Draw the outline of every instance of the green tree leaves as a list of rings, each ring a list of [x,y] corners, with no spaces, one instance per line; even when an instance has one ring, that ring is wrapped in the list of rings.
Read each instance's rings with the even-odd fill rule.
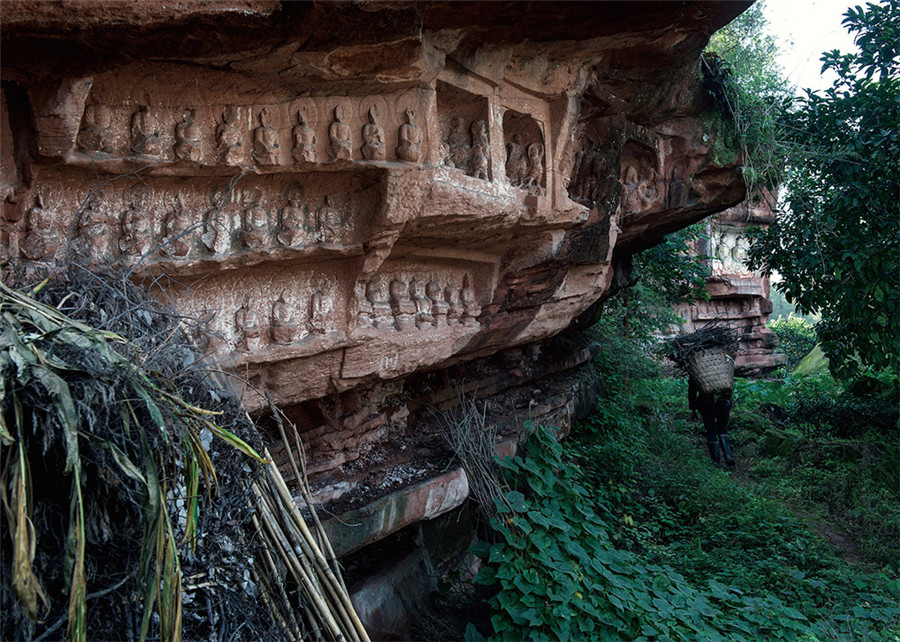
[[[895,0],[886,0],[849,10],[843,23],[855,34],[859,52],[844,54],[833,50],[822,55],[823,70],[830,69],[839,76],[833,87],[823,92],[808,92],[796,109],[784,113],[782,147],[788,159],[785,182],[789,207],[768,230],[751,235],[750,263],[754,268],[780,272],[785,279],[776,286],[803,312],[821,311],[822,321],[817,327],[818,338],[835,374],[846,377],[855,373],[860,366],[900,368],[900,171],[900,64],[897,53],[900,36],[900,4]]]

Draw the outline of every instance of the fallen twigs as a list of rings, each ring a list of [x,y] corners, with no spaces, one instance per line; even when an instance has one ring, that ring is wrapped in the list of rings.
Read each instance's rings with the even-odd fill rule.
[[[369,638],[350,600],[331,547],[313,506],[305,473],[305,463],[301,444],[293,426],[300,466],[296,463],[285,429],[281,413],[269,397],[269,402],[296,477],[313,523],[312,531],[298,508],[277,466],[270,459],[263,477],[252,485],[257,513],[253,523],[266,543],[268,550],[265,569],[269,576],[260,580],[268,585],[277,584],[280,573],[273,556],[278,558],[299,588],[300,598],[312,639],[329,641],[368,642]]]
[[[486,421],[486,405],[480,409],[474,400],[468,398],[460,391],[458,395],[459,403],[454,407],[441,412],[434,412],[441,425],[442,434],[459,460],[466,474],[472,496],[485,516],[489,519],[497,516],[497,506],[501,503],[507,503],[506,493],[510,490],[503,481],[495,462],[496,454],[496,426]]]

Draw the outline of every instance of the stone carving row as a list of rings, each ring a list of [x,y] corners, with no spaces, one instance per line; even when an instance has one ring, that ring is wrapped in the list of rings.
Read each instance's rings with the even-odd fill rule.
[[[196,257],[243,249],[264,250],[279,247],[297,248],[306,246],[340,243],[351,214],[337,205],[333,195],[326,196],[322,205],[316,208],[302,202],[299,197],[291,196],[281,210],[273,211],[263,207],[261,196],[257,193],[244,203],[238,229],[233,233],[225,218],[229,215],[221,208],[213,208],[199,216],[187,208],[180,194],[171,200],[159,230],[152,219],[142,197],[134,197],[117,216],[110,216],[102,211],[98,197],[91,197],[82,209],[72,233],[73,252],[75,257],[85,261],[118,255],[137,258],[153,253],[156,247],[159,255],[176,259]],[[25,258],[33,260],[51,260],[68,237],[62,238],[55,230],[54,212],[44,209],[41,196],[37,196],[27,214],[25,234],[20,249]]]
[[[476,320],[482,312],[467,274],[463,278],[462,288],[457,288],[452,282],[444,286],[437,280],[432,280],[427,283],[417,277],[408,282],[396,277],[388,283],[383,277],[376,276],[367,283],[365,290],[365,298],[360,300],[357,324],[361,328],[395,329],[402,332],[413,328],[424,329],[461,325],[476,328],[480,323]]]
[[[544,171],[543,157],[544,153],[543,146],[540,142],[533,142],[524,145],[520,134],[515,133],[506,145],[506,153],[505,172],[512,185],[520,187],[541,187]]]
[[[462,120],[458,115],[454,115],[451,119],[449,128],[445,137],[441,142],[441,156],[443,164],[448,167],[458,169],[473,177],[484,180],[490,180],[489,171],[489,143],[487,123],[482,119],[474,120],[468,129],[463,125]]]
[[[237,110],[229,105],[222,114],[222,119],[209,134],[215,137],[215,163],[238,167],[243,162],[248,148],[253,162],[260,166],[276,166],[282,164],[283,157],[278,132],[270,125],[270,112],[266,107],[259,110],[257,126],[247,135],[239,126]],[[122,136],[112,125],[112,111],[108,105],[91,104],[86,107],[77,142],[79,150],[87,154],[100,153],[111,155],[123,147]],[[166,156],[162,143],[161,126],[157,117],[145,104],[132,113],[128,135],[128,149],[135,155],[157,158]],[[182,113],[182,120],[175,125],[172,154],[176,160],[202,162],[201,146],[204,132],[195,119],[195,110],[186,107]],[[290,157],[297,163],[319,163],[317,132],[308,124],[306,113],[301,109],[296,113],[297,123],[292,129]],[[352,159],[354,142],[352,129],[346,122],[343,106],[338,105],[333,108],[333,119],[327,128],[329,161]],[[403,122],[398,129],[398,145],[395,150],[396,157],[403,161],[415,163],[421,161],[423,136],[412,109],[406,108]],[[364,160],[383,161],[387,156],[384,130],[379,121],[376,109],[373,105],[368,112],[368,122],[363,126],[360,152]]]
[[[320,287],[314,290],[306,306],[293,306],[286,301],[284,291],[278,298],[262,307],[267,310],[266,320],[262,320],[256,306],[246,297],[235,311],[230,321],[231,327],[225,330],[233,336],[233,344],[236,348],[250,352],[258,350],[268,345],[290,345],[310,335],[324,335],[332,330],[334,311],[333,299]],[[215,332],[207,333],[197,332],[198,347],[204,351],[216,351],[225,348],[223,338]]]

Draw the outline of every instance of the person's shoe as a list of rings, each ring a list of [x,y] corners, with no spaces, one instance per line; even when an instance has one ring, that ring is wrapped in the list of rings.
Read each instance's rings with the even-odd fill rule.
[[[718,466],[720,462],[719,451],[719,446],[718,442],[714,441],[708,441],[707,444],[709,454],[713,462]]]
[[[726,465],[730,467],[735,467],[735,460],[734,460],[731,448],[729,435],[725,434],[720,434],[720,440],[725,461]]]

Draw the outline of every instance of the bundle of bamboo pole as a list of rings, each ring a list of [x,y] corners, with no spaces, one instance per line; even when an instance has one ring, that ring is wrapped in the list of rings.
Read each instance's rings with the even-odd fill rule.
[[[262,477],[251,486],[257,512],[252,522],[265,545],[263,563],[256,573],[263,589],[262,593],[289,639],[328,642],[369,642],[368,636],[351,602],[332,548],[314,508],[307,480],[303,448],[296,431],[292,425],[299,462],[299,467],[286,434],[281,412],[269,397],[269,403],[305,503],[311,517],[312,529],[306,521],[280,472],[267,451],[265,455],[269,461]],[[302,613],[296,612],[282,583],[279,561],[298,587]]]

